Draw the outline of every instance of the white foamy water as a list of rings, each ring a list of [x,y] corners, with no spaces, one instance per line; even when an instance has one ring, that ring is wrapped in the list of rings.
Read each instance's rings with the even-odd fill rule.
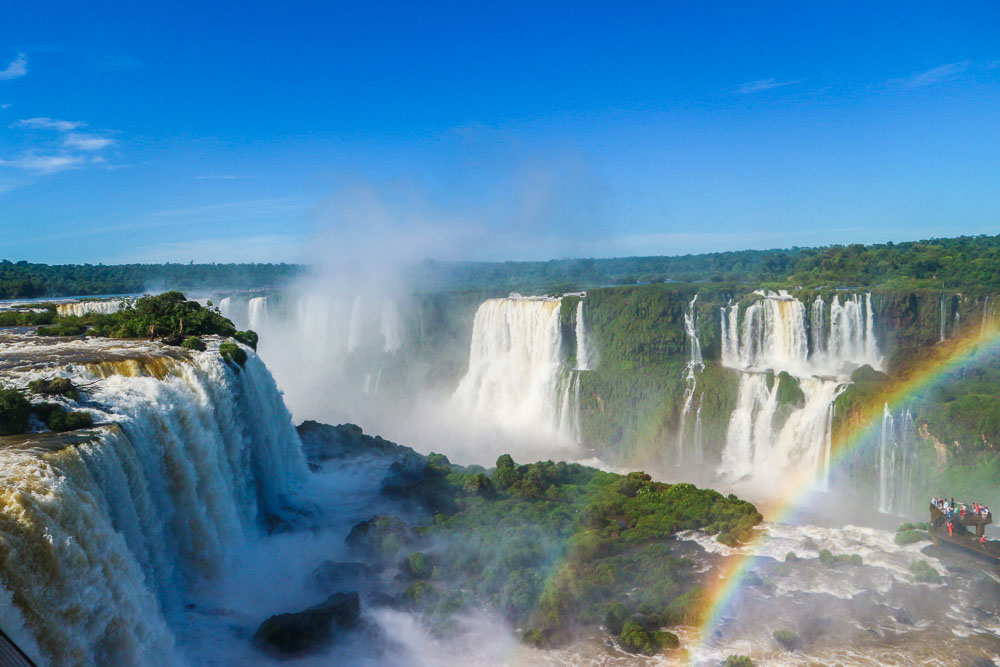
[[[78,341],[51,346],[23,341],[2,345],[5,358],[14,360],[6,378],[19,382],[54,374],[50,364],[61,356],[74,361],[57,372],[81,384],[92,382],[85,405],[104,426],[61,436],[40,434],[7,438],[0,456],[0,526],[4,548],[0,562],[0,616],[15,639],[22,638],[42,665],[178,664],[185,660],[175,643],[173,628],[185,597],[205,582],[223,575],[260,534],[267,519],[287,513],[306,472],[299,441],[271,376],[253,353],[239,373],[222,362],[213,344],[208,352],[150,357],[151,345]]]
[[[93,300],[65,303],[58,303],[56,306],[56,311],[59,315],[68,316],[83,316],[90,313],[111,314],[116,312],[122,307],[123,301],[115,299],[109,299],[107,300]]]

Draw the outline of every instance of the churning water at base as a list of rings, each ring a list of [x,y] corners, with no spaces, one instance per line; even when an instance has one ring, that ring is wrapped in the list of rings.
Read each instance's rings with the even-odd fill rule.
[[[147,349],[137,349],[135,359],[66,366],[58,372],[80,383],[95,381],[84,404],[104,426],[67,435],[38,434],[8,438],[0,455],[0,623],[17,641],[51,665],[176,664],[182,662],[172,631],[185,598],[203,584],[225,573],[269,522],[280,519],[295,503],[294,496],[306,473],[300,442],[272,378],[255,354],[240,371],[223,363],[215,350],[172,358],[150,358]],[[19,383],[52,374],[52,367],[34,370],[7,375]]]

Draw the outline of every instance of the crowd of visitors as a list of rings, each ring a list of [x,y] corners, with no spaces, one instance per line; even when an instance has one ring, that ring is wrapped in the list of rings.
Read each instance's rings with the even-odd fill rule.
[[[935,506],[949,519],[957,517],[964,520],[967,516],[972,519],[984,521],[990,517],[990,510],[985,506],[976,502],[970,503],[957,503],[954,498],[949,499],[936,497],[931,499],[931,503]]]

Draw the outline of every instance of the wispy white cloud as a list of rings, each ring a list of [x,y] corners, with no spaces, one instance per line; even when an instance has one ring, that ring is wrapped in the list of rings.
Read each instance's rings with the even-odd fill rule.
[[[74,155],[38,155],[30,153],[13,160],[6,160],[0,159],[0,167],[11,167],[43,174],[48,174],[77,168],[85,162],[85,157]]]
[[[24,127],[39,129],[49,129],[61,132],[67,132],[76,129],[85,125],[85,123],[78,121],[70,121],[54,119],[46,117],[33,117],[35,118],[22,119],[18,120],[14,125]]]
[[[93,151],[100,150],[109,146],[114,143],[112,139],[91,134],[73,133],[69,133],[66,137],[63,143],[68,148],[86,151]]]
[[[800,83],[802,79],[796,80],[780,81],[774,78],[761,79],[745,82],[729,88],[728,91],[738,94],[751,94]]]
[[[5,104],[0,104],[0,109],[7,109],[11,107],[11,104],[9,103],[3,103]]]
[[[27,59],[25,53],[19,53],[16,58],[12,61],[2,70],[0,70],[0,80],[8,80],[18,78],[27,74]]]
[[[969,69],[971,63],[967,61],[940,65],[912,75],[906,78],[893,80],[892,83],[897,83],[909,88],[921,88],[954,79]]]

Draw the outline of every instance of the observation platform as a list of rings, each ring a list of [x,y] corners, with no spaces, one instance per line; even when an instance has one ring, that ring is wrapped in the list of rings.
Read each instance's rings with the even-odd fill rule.
[[[984,535],[986,526],[992,523],[992,512],[985,517],[968,513],[963,517],[955,514],[949,519],[938,507],[930,503],[930,528],[929,533],[936,547],[940,543],[945,543],[975,555],[989,560],[1000,566],[1000,542],[993,540],[986,540],[984,545],[979,539]],[[947,524],[950,520],[953,525],[953,534],[949,535]]]

